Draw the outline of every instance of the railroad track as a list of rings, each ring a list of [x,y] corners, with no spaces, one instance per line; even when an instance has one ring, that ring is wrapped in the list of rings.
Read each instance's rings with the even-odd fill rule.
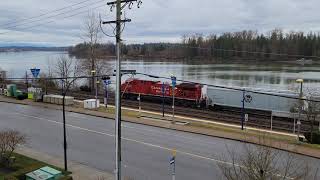
[[[220,110],[197,109],[175,106],[175,114],[177,115],[208,120],[223,122],[239,125],[241,122],[241,110],[234,108],[223,108]],[[249,115],[249,121],[245,123],[247,126],[260,128],[265,129],[271,129],[271,112],[263,111],[247,110]],[[273,130],[285,132],[293,132],[293,119],[289,118],[273,117]],[[158,104],[150,102],[141,102],[141,109],[146,110],[158,112],[162,112],[162,104]],[[78,99],[82,100],[95,98],[95,96],[89,93],[69,92],[68,94]],[[138,109],[138,101],[123,99],[122,101],[122,105],[127,107],[134,108]],[[310,127],[310,122],[302,121],[301,132],[309,131]],[[171,105],[166,104],[164,109],[166,114],[170,114],[172,111]],[[114,105],[114,94],[109,94],[108,104]],[[60,94],[60,91],[52,91],[51,89],[50,93]],[[99,93],[99,98],[102,103],[103,101],[103,96]]]

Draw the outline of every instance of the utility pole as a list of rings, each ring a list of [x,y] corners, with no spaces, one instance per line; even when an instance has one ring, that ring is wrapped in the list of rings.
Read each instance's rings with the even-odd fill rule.
[[[121,61],[120,57],[121,35],[122,31],[121,27],[122,23],[131,22],[131,19],[121,19],[122,12],[121,12],[123,8],[124,8],[128,5],[129,9],[131,9],[133,5],[133,2],[137,2],[137,6],[139,9],[142,2],[141,0],[117,0],[112,2],[108,2],[107,5],[111,6],[111,11],[116,5],[116,21],[110,21],[102,22],[102,24],[116,24],[116,32],[115,36],[116,40],[116,60],[116,92],[115,103],[116,107],[115,122],[115,148],[116,156],[115,161],[116,159],[115,166],[115,180],[121,180],[121,160],[122,162],[121,155]]]

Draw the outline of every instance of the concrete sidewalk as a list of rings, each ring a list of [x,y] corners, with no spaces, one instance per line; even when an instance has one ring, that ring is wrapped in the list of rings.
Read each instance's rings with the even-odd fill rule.
[[[115,178],[112,174],[105,172],[100,171],[96,169],[94,169],[85,165],[74,162],[68,161],[68,170],[72,172],[72,176],[74,180],[112,180]],[[63,168],[64,166],[63,162],[64,162],[62,158],[51,156],[47,154],[41,152],[37,152],[36,150],[28,148],[24,146],[20,146],[16,152],[18,153],[26,156],[46,163],[58,167]]]

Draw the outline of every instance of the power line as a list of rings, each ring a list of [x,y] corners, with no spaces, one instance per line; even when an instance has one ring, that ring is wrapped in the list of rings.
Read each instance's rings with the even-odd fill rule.
[[[181,79],[177,79],[177,81],[184,83],[194,84],[211,87],[225,89],[229,90],[242,91],[242,92],[244,91],[250,93],[265,95],[278,97],[289,98],[287,99],[303,100],[313,102],[320,102],[320,100],[311,100],[309,99],[296,97],[283,95],[277,94],[268,93],[257,91],[251,90],[244,88],[239,88],[223,86],[216,85],[204,83],[200,83],[192,81],[183,80]],[[150,77],[150,78],[161,79],[171,80],[171,77],[169,77],[153,75],[145,73],[138,73],[137,71],[136,75],[137,74]]]
[[[20,20],[12,22],[7,23],[5,24],[0,25],[2,26],[7,26],[12,24],[16,24],[20,22],[29,21],[27,20],[35,19],[40,17],[45,16],[49,14],[61,11],[71,7],[79,5],[87,2],[91,1],[93,0],[84,0],[86,1],[82,1],[68,6],[66,6],[62,8],[57,9],[50,11],[44,13],[39,15],[30,17],[28,18],[24,18]]]
[[[103,6],[103,4],[100,5],[89,9],[87,9],[83,11],[78,12],[74,14],[62,17],[63,18],[67,18],[74,17],[74,16],[88,12],[88,10],[93,10],[99,8]],[[43,22],[38,24],[27,27],[20,29],[19,30],[19,31],[31,29],[35,27],[38,27],[42,25],[48,24],[54,22],[55,22],[55,20],[51,20],[49,21]],[[8,32],[4,32],[0,33],[0,35],[1,35],[14,32],[15,31],[6,31]],[[70,12],[65,12],[67,13],[62,13],[59,15],[61,15],[69,13]],[[87,7],[87,6],[83,7],[82,7],[78,9],[77,10]]]

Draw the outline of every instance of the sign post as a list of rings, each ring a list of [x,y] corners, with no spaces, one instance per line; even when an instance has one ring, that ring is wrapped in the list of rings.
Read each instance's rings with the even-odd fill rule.
[[[166,84],[162,83],[162,114],[164,118],[165,112],[164,108],[165,104],[165,85]]]
[[[174,110],[175,106],[175,91],[176,81],[176,77],[175,76],[171,76],[172,86],[172,95],[173,99],[172,108],[173,111],[172,116],[172,124],[175,124],[175,118],[174,120],[175,113],[174,115],[175,112],[175,108]]]
[[[34,68],[30,69],[30,70],[34,78],[38,78],[38,77],[40,73],[40,69],[38,68]],[[34,81],[33,79],[32,83],[33,81],[32,85],[33,84],[34,87]]]
[[[109,86],[111,83],[110,77],[105,77],[103,78],[102,79],[104,84],[105,92],[104,102],[106,109],[107,107],[107,103],[108,105],[107,101],[108,103],[108,90]]]
[[[176,155],[176,150],[172,150],[172,157],[171,157],[169,162],[172,176],[172,180],[175,180],[175,175],[176,171],[175,167],[176,161],[175,163]]]

